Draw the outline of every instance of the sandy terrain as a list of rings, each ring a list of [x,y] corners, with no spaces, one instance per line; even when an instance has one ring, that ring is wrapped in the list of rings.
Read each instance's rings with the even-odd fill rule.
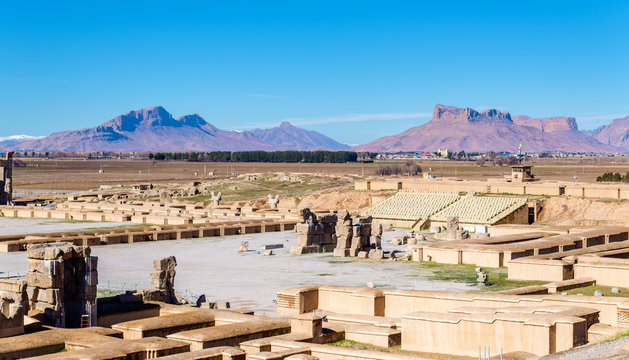
[[[617,225],[629,226],[629,201],[623,200],[581,198],[569,197],[551,197],[544,201],[543,209],[538,219],[538,223],[546,224],[567,225],[592,226]]]
[[[375,176],[376,171],[383,163],[362,164],[358,163],[344,164],[261,163],[211,163],[176,161],[165,161],[153,163],[148,160],[47,160],[26,158],[21,160],[27,166],[14,169],[14,180],[15,188],[45,189],[60,189],[83,190],[96,188],[102,184],[128,184],[142,182],[166,183],[225,177],[234,172],[241,173],[287,172],[306,173],[323,173],[354,176]],[[623,174],[629,171],[629,158],[548,159],[530,161],[526,163],[535,166],[533,172],[542,179],[572,181],[575,174],[579,177],[579,181],[593,182],[601,174],[608,171],[618,172]],[[472,162],[444,161],[418,161],[424,170],[431,168],[436,176],[455,176],[468,179],[482,179],[510,174],[510,167],[477,166]],[[203,176],[210,171],[215,171],[216,177]],[[105,173],[98,173],[101,168]],[[404,161],[397,162],[403,165]]]

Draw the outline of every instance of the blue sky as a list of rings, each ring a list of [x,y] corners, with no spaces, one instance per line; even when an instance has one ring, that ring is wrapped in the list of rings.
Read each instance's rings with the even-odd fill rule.
[[[176,117],[195,112],[223,130],[273,126],[284,120],[319,131],[344,143],[359,144],[427,122],[435,103],[480,109],[491,107],[529,116],[575,116],[581,129],[590,129],[629,112],[629,1],[229,1],[0,1],[0,137],[18,134],[45,135],[57,131],[95,126],[129,110],[161,104]]]

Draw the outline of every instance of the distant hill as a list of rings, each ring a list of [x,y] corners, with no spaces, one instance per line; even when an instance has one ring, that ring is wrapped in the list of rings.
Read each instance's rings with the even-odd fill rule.
[[[315,150],[319,149],[334,150],[348,149],[349,147],[317,132],[299,128],[285,121],[278,127],[267,129],[257,129],[250,131],[226,131],[217,128],[196,114],[175,118],[161,106],[156,106],[126,113],[93,128],[58,132],[44,138],[21,141],[0,146],[2,149],[44,151],[166,151],[170,152],[193,151],[236,151],[259,150],[271,151],[280,150]]]
[[[13,144],[22,141],[36,139],[38,139],[42,137],[38,137],[26,135],[12,135],[14,136],[0,137],[0,146],[5,145]]]
[[[622,118],[614,119],[610,124],[602,126],[588,133],[604,144],[621,148],[625,152],[629,152],[629,116]]]
[[[571,117],[559,117],[534,119],[527,116],[516,116],[512,118],[509,113],[491,109],[480,112],[470,108],[461,108],[436,104],[431,121],[423,125],[415,127],[397,135],[383,137],[352,149],[359,151],[389,152],[410,151],[435,151],[439,148],[448,148],[455,151],[479,152],[494,151],[517,151],[520,142],[526,152],[556,151],[577,152],[616,152],[620,150],[614,145],[603,143],[593,137],[578,130],[575,119]]]

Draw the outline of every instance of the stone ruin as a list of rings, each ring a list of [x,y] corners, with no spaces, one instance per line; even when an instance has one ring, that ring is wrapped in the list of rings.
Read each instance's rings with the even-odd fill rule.
[[[346,210],[342,210],[335,214],[328,214],[318,217],[306,207],[300,209],[299,218],[300,223],[296,225],[295,229],[298,235],[297,245],[290,248],[291,254],[300,254],[333,251],[335,256],[357,256],[367,258],[382,259],[384,255],[381,245],[382,225],[378,225],[372,233],[372,220],[371,216],[352,218]]]
[[[144,300],[149,301],[157,301],[172,304],[179,304],[174,289],[174,282],[176,273],[175,268],[177,264],[175,256],[170,256],[163,258],[154,260],[153,262],[154,270],[150,273],[151,283],[155,288],[141,291]]]
[[[372,233],[372,219],[371,215],[366,217],[358,217],[354,219],[354,223],[352,227],[353,232],[351,241],[351,245],[349,249],[349,255],[365,258],[369,256],[375,259],[383,259],[383,252],[381,248],[381,243],[382,227],[378,225],[377,231]]]
[[[277,209],[280,198],[279,194],[274,197],[270,194],[268,194],[268,203],[271,209]]]
[[[447,221],[446,240],[458,240],[467,239],[469,236],[469,232],[459,227],[459,220],[458,216],[448,216]]]
[[[318,217],[308,207],[304,207],[299,210],[299,223],[295,226],[295,230],[298,234],[296,246],[292,246],[290,250],[290,254],[299,254],[323,252],[329,252],[333,250],[336,244],[335,230],[337,222],[337,214],[328,214]]]
[[[26,290],[26,282],[19,279],[4,278],[0,280],[0,338],[23,334],[24,332],[24,317],[28,310],[28,302]]]
[[[12,178],[13,156],[14,152],[7,152],[4,159],[0,160],[0,205],[7,205],[11,203],[12,199]]]
[[[77,246],[66,243],[30,244],[27,249],[28,265],[28,271],[26,275],[28,303],[31,311],[38,311],[44,314],[49,322],[56,327],[75,328],[90,326],[95,326],[97,322],[97,311],[96,303],[98,278],[97,265],[98,258],[90,255],[91,251],[90,247]]]
[[[221,201],[222,201],[222,192],[218,192],[216,195],[214,192],[211,192],[211,199],[213,203],[213,206],[219,206]]]

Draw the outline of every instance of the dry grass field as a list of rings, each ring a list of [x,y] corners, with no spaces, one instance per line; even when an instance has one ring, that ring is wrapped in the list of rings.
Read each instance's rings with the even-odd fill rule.
[[[226,178],[232,173],[293,173],[351,175],[359,177],[376,175],[377,169],[384,164],[392,164],[396,162],[375,163],[319,164],[293,163],[230,163],[171,161],[154,162],[147,160],[122,159],[90,160],[64,160],[20,159],[25,166],[14,169],[14,187],[20,189],[84,190],[96,188],[103,184],[129,184],[142,182],[167,183]],[[582,159],[547,159],[526,162],[534,167],[533,172],[542,179],[555,180],[574,181],[573,175],[578,175],[578,181],[594,182],[597,176],[605,172],[611,171],[623,174],[629,171],[629,158],[622,157],[616,158],[601,157]],[[478,166],[472,162],[448,161],[417,161],[425,171],[432,167],[434,175],[478,180],[510,174],[510,167]],[[214,171],[214,176],[207,176],[209,171]],[[398,164],[405,165],[403,160]],[[101,168],[104,173],[98,173]]]

